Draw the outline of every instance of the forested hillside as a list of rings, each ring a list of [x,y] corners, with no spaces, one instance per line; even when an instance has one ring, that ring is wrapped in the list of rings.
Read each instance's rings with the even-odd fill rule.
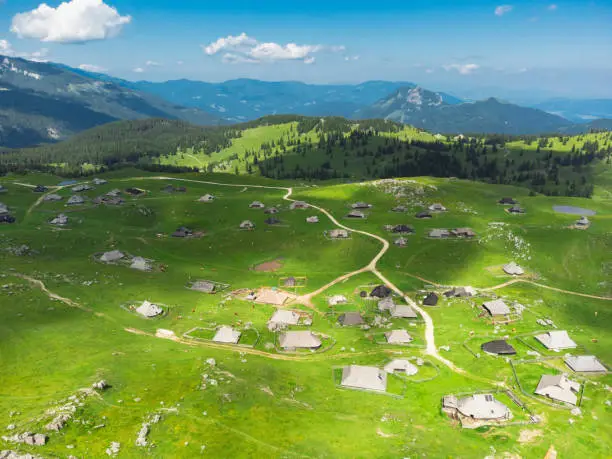
[[[5,171],[17,171],[35,168],[69,174],[84,174],[82,164],[88,164],[86,171],[132,165],[155,170],[198,170],[209,172],[261,175],[273,178],[317,180],[338,179],[354,181],[373,178],[419,176],[457,177],[502,184],[518,184],[546,194],[590,197],[593,191],[594,177],[603,168],[609,168],[612,154],[612,133],[607,132],[568,136],[539,137],[531,136],[443,136],[389,121],[371,120],[356,122],[342,118],[314,118],[295,116],[271,116],[240,125],[217,127],[197,127],[184,122],[156,119],[113,123],[92,129],[61,143],[23,150],[8,150],[0,155],[0,168]]]

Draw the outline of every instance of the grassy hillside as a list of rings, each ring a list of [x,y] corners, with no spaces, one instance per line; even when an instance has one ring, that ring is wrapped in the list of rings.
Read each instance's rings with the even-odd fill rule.
[[[25,150],[8,151],[0,155],[0,168],[13,171],[35,167],[49,171],[49,164],[62,164],[63,173],[81,174],[81,164],[90,164],[107,167],[121,167],[127,164],[158,170],[177,170],[192,169],[209,172],[256,175],[279,179],[339,179],[352,181],[379,178],[424,175],[465,178],[500,184],[514,184],[531,188],[535,192],[553,195],[592,196],[597,177],[610,167],[611,142],[612,136],[609,132],[567,136],[539,137],[479,136],[444,136],[388,121],[378,120],[353,121],[342,118],[312,118],[296,116],[271,116],[240,125],[203,128],[176,121],[152,120],[114,123],[91,130],[60,144]]]
[[[565,408],[554,408],[532,393],[540,375],[567,371],[560,354],[548,353],[531,336],[542,328],[535,320],[548,317],[581,346],[580,352],[594,354],[609,366],[612,361],[612,312],[609,300],[595,298],[612,296],[610,245],[612,198],[600,196],[590,202],[578,198],[531,196],[528,189],[459,180],[419,177],[409,180],[317,185],[232,174],[164,174],[169,180],[156,179],[154,174],[128,168],[103,175],[110,182],[84,194],[92,198],[116,188],[139,187],[147,192],[118,206],[65,207],[65,202],[41,202],[26,184],[58,185],[62,178],[40,173],[5,176],[0,181],[8,190],[0,198],[17,218],[16,224],[0,226],[0,386],[0,418],[16,427],[2,435],[42,431],[51,416],[47,412],[102,378],[112,386],[97,396],[87,397],[61,432],[50,432],[47,446],[16,445],[0,439],[0,447],[47,456],[104,458],[111,442],[120,442],[120,457],[384,457],[473,457],[498,456],[543,457],[552,444],[562,457],[606,458],[612,446],[605,432],[612,419],[609,390],[612,376],[570,376],[584,385],[580,416]],[[445,285],[471,285],[482,290],[511,281],[498,267],[513,259],[525,268],[528,279],[540,284],[515,283],[472,299],[442,300],[437,307],[427,309],[435,325],[436,346],[449,346],[442,355],[469,373],[460,375],[424,353],[424,326],[421,320],[391,319],[390,324],[374,325],[375,303],[358,295],[380,282],[372,273],[361,273],[312,297],[312,305],[287,305],[314,316],[310,330],[330,336],[336,344],[325,352],[286,354],[274,348],[279,337],[265,326],[275,308],[247,301],[229,292],[279,286],[286,276],[306,277],[305,286],[294,290],[299,294],[313,292],[338,277],[367,265],[382,244],[356,232],[348,241],[330,241],[322,234],[335,225],[316,209],[290,211],[285,189],[261,189],[258,185],[294,187],[294,197],[326,208],[343,224],[378,235],[392,242],[396,237],[383,229],[386,224],[412,224],[416,230],[405,248],[391,247],[378,264],[380,271],[419,304],[426,290],[446,291]],[[504,382],[541,422],[463,430],[440,411],[443,395],[495,390],[494,382]],[[337,388],[333,369],[350,364],[382,366],[398,356],[426,360],[416,376],[403,380],[391,376],[389,385],[403,398]],[[253,348],[220,346],[182,336],[194,328],[211,329],[221,324],[256,330],[260,337]],[[480,314],[479,306],[494,293],[509,303],[526,307],[516,323],[494,325]],[[504,336],[519,350],[514,361],[533,360],[531,345],[546,359],[516,365],[518,383],[507,360],[480,353],[480,343]],[[140,272],[121,265],[105,265],[94,260],[94,254],[113,249],[153,260],[154,272]],[[597,212],[586,232],[568,229],[576,217],[552,212],[553,204],[585,206]],[[425,237],[429,228],[471,226],[478,234],[477,240],[432,240]],[[164,305],[166,315],[146,320],[121,306],[146,299]],[[385,330],[404,328],[415,338],[415,345],[401,348],[377,343]],[[336,316],[343,310],[363,311],[372,328],[337,327]],[[184,288],[195,278],[230,284],[228,289],[212,296]],[[266,226],[264,212],[247,207],[255,199],[280,208],[281,226]],[[345,220],[350,203],[361,200],[374,204],[364,221]],[[508,216],[496,201],[506,195],[515,197],[528,212],[522,216]],[[442,202],[449,210],[427,221],[415,219],[413,213],[434,202]],[[201,239],[175,239],[167,236],[182,224],[206,233]],[[160,422],[151,424],[146,448],[135,444],[142,423],[160,413]],[[53,228],[47,221],[62,211],[71,219],[65,228]],[[344,294],[350,303],[335,310],[328,306],[329,295]],[[520,422],[529,418],[504,394],[498,394]],[[158,329],[172,330],[180,339],[173,341],[154,337]],[[257,224],[254,231],[239,231],[236,226],[246,218]],[[279,269],[265,273],[252,268],[275,260]],[[185,186],[186,192],[168,193],[162,190],[168,185]],[[217,196],[212,203],[196,202],[206,192]],[[306,224],[306,216],[320,215],[320,224]],[[400,203],[409,209],[406,213],[389,212]],[[43,282],[47,292],[21,276]],[[68,199],[71,189],[52,190]],[[504,223],[501,231],[494,230],[493,222]],[[30,251],[14,250],[26,244]]]

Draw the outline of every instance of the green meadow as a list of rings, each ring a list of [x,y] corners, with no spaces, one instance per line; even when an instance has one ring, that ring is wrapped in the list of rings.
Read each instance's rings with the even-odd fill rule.
[[[612,199],[606,170],[599,175],[593,199],[542,196],[522,187],[428,177],[355,183],[278,180],[233,172],[242,155],[281,135],[317,141],[312,133],[299,133],[292,123],[252,128],[226,148],[211,154],[189,150],[161,158],[162,162],[206,168],[211,161],[231,173],[155,174],[129,168],[101,175],[108,183],[81,194],[89,199],[83,206],[66,206],[71,187],[48,190],[63,196],[62,202],[46,202],[27,185],[56,185],[63,179],[47,174],[6,175],[0,181],[8,190],[0,196],[18,222],[0,226],[0,437],[28,431],[48,434],[46,446],[31,446],[0,439],[0,449],[51,457],[105,457],[112,442],[121,443],[117,458],[263,457],[359,458],[374,457],[544,457],[552,445],[561,457],[610,458],[612,440],[606,433],[612,420],[611,375],[568,375],[584,386],[579,415],[564,407],[555,407],[532,393],[541,374],[572,373],[562,362],[563,355],[539,347],[539,355],[555,359],[529,363],[539,345],[532,336],[548,329],[535,321],[547,318],[576,341],[580,350],[612,366]],[[304,278],[290,293],[300,297],[323,288],[334,280],[367,266],[383,246],[370,236],[353,232],[348,240],[328,240],[323,233],[337,226],[318,209],[291,210],[285,196],[291,186],[292,197],[328,210],[342,225],[385,238],[392,244],[376,268],[419,306],[427,291],[443,292],[453,286],[474,286],[480,293],[474,298],[441,299],[436,307],[424,307],[435,325],[435,343],[443,357],[465,371],[455,371],[427,352],[424,319],[392,319],[376,324],[376,303],[361,296],[382,282],[369,270],[335,283],[307,301],[290,301],[282,306],[311,316],[313,325],[291,326],[290,330],[309,330],[328,337],[320,351],[284,352],[278,349],[278,335],[266,326],[276,308],[245,299],[247,293],[262,288],[281,288],[281,278]],[[440,410],[443,395],[498,390],[501,382],[539,419],[539,423],[463,429]],[[390,378],[389,395],[338,388],[338,368],[350,364],[382,366],[398,357],[425,360],[416,376]],[[60,432],[46,432],[51,410],[103,378],[111,387],[86,398]],[[514,322],[494,325],[482,312],[482,303],[496,296],[524,308]],[[129,264],[104,264],[94,256],[112,250],[152,260],[150,273],[130,269]],[[482,353],[481,343],[504,337],[517,348],[515,371],[507,360]],[[118,206],[94,205],[92,199],[116,188],[123,190],[132,186],[146,191]],[[243,346],[211,344],[212,331],[223,324],[245,331]],[[576,206],[596,211],[587,230],[570,229],[579,216],[555,213],[553,205]],[[437,240],[426,237],[431,229],[471,227],[477,236],[469,240]],[[388,345],[380,338],[389,329],[406,329],[415,339],[409,346]],[[146,319],[125,306],[147,301],[163,306],[163,316]],[[406,247],[396,247],[386,225],[413,225]],[[336,322],[339,314],[359,310],[369,327],[342,327]],[[187,288],[196,279],[230,285],[214,295]],[[510,216],[497,202],[503,195],[516,198],[527,213]],[[256,200],[279,209],[277,225],[266,225],[267,214],[248,205]],[[141,425],[158,413],[162,418],[148,429],[147,446],[135,445]],[[352,202],[371,203],[364,219],[346,219]],[[442,203],[448,210],[421,221],[414,214],[434,203]],[[516,261],[527,273],[517,281],[500,270],[507,262]],[[530,419],[505,393],[499,396],[521,422]],[[198,237],[176,238],[170,235],[182,225],[202,234]],[[60,229],[48,224],[59,212],[68,215],[69,223]],[[333,295],[345,295],[347,303],[331,307],[327,301]],[[245,219],[256,224],[249,232],[238,227]],[[172,331],[174,339],[155,336],[159,329]],[[165,193],[165,186],[186,187],[184,192]],[[205,193],[216,196],[211,203],[197,201]],[[427,135],[416,131],[397,134],[405,137]],[[306,224],[307,217],[316,215],[320,223]],[[391,212],[398,205],[406,206],[406,213]]]

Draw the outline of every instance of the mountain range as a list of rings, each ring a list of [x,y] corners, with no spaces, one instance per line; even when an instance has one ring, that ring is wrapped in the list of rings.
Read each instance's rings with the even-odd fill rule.
[[[291,81],[269,82],[247,79],[232,80],[220,83],[179,80],[158,83],[145,81],[133,82],[52,63],[34,62],[14,57],[0,56],[0,146],[14,148],[58,141],[89,128],[117,120],[160,118],[185,121],[198,125],[230,124],[253,120],[267,115],[290,114],[309,116],[339,116],[351,119],[380,118],[409,124],[435,132],[446,133],[500,133],[507,134],[572,133],[586,132],[591,129],[608,129],[610,120],[594,120],[588,123],[577,123],[562,116],[566,112],[595,110],[605,116],[608,112],[606,100],[587,101],[555,100],[536,108],[523,107],[491,98],[481,101],[465,101],[447,93],[429,91],[410,82],[369,81],[358,85],[317,85]]]
[[[73,134],[95,126],[117,120],[157,117],[183,120],[202,125],[219,123],[219,117],[192,107],[183,107],[150,94],[132,89],[112,81],[106,81],[85,76],[66,68],[52,64],[35,62],[6,56],[0,56],[0,145],[11,147],[26,146],[65,139]]]
[[[477,133],[534,134],[545,132],[558,132],[573,125],[568,119],[539,110],[502,102],[492,97],[483,101],[449,104],[442,95],[419,87],[399,89],[388,97],[357,113],[357,118],[380,118],[408,124],[434,132],[449,133]]]

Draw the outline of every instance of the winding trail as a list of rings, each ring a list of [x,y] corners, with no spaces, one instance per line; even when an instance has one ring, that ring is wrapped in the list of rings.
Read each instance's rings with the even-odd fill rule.
[[[382,248],[366,266],[360,269],[338,277],[326,285],[315,291],[297,298],[296,303],[302,302],[310,306],[312,297],[316,296],[332,286],[349,278],[362,273],[370,272],[377,276],[381,281],[400,296],[423,317],[426,326],[425,333],[426,348],[425,353],[447,366],[450,370],[467,377],[491,384],[503,386],[503,383],[490,380],[469,373],[441,355],[438,350],[435,343],[435,326],[432,318],[424,309],[420,307],[377,269],[378,262],[388,251],[390,244],[387,240],[375,234],[366,231],[353,229],[341,223],[328,211],[321,207],[308,203],[310,207],[322,213],[336,226],[356,234],[360,234],[377,240],[382,244]],[[127,179],[123,181],[136,179],[171,180],[214,185],[219,186],[244,187],[244,184],[231,184],[190,179],[177,179],[162,176],[158,177],[143,177]],[[252,185],[251,188],[283,190],[286,192],[282,199],[291,202],[297,201],[291,198],[293,191],[293,187],[286,187],[259,185]],[[281,356],[286,358],[291,356]]]
[[[425,324],[425,337],[426,347],[424,353],[434,358],[454,372],[473,379],[500,387],[505,387],[504,383],[487,379],[478,375],[474,375],[459,367],[439,353],[435,343],[435,326],[433,320],[426,310],[419,306],[378,270],[377,265],[380,260],[389,250],[390,244],[387,240],[375,234],[366,231],[353,229],[339,222],[330,212],[323,208],[309,203],[312,208],[324,214],[333,224],[342,229],[374,239],[382,244],[382,248],[366,266],[338,277],[322,287],[312,292],[298,297],[294,302],[312,306],[311,299],[335,285],[357,275],[368,272],[373,274],[381,280],[384,284],[401,297],[422,316]],[[393,351],[384,349],[359,353],[325,355],[327,354],[316,354],[309,356],[275,354],[251,348],[244,348],[209,342],[201,342],[175,337],[163,337],[182,344],[193,346],[199,346],[259,356],[276,360],[293,361],[308,361],[350,357],[371,354],[388,353]],[[283,201],[296,202],[292,198],[293,188],[277,186],[234,184],[200,180],[159,176],[152,177],[135,177],[119,179],[117,181],[150,180],[168,180],[240,188],[248,188],[265,189],[285,191]],[[548,286],[527,280],[519,279],[514,279],[496,286],[480,290],[497,290],[521,282],[563,293],[601,300],[612,300],[611,298],[573,292]],[[32,283],[39,288],[51,298],[61,301],[69,306],[78,308],[104,317],[104,314],[98,313],[71,300],[60,296],[48,290],[42,281],[20,274],[14,274]],[[139,335],[161,338],[155,334],[132,328],[124,328],[127,332]],[[415,275],[404,273],[410,276],[433,285],[441,285]],[[44,195],[28,210],[28,214],[44,199]],[[55,187],[55,192],[62,187]]]

